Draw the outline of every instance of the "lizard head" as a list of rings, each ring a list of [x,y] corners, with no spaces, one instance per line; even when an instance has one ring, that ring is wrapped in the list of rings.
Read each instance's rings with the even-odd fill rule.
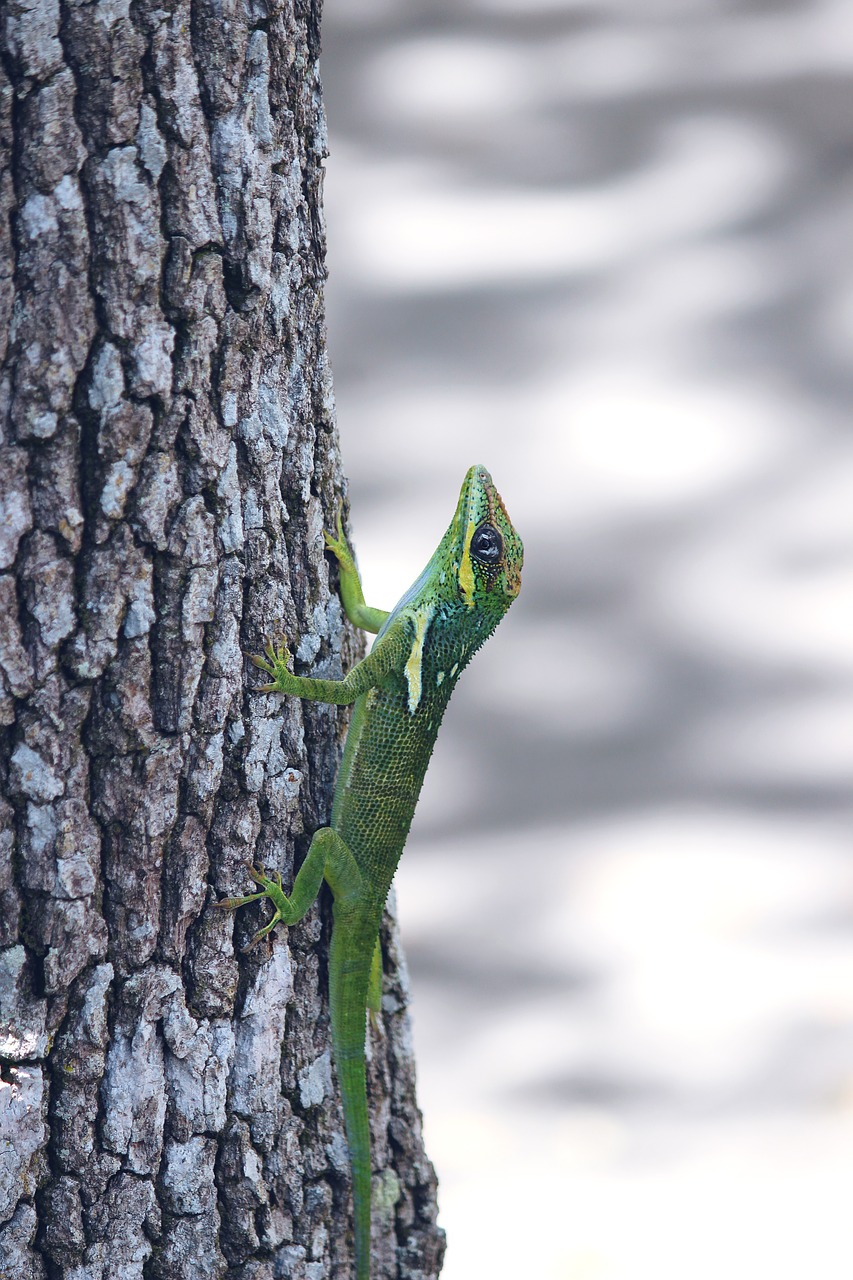
[[[453,521],[444,540],[445,553],[449,560],[448,575],[455,583],[460,601],[469,608],[477,607],[500,617],[520,592],[523,549],[521,539],[512,524],[488,470],[476,464],[466,473]]]
[[[521,540],[514,528],[488,471],[482,466],[472,466],[465,476],[453,520],[425,569],[387,617],[377,641],[404,612],[414,625],[413,645],[404,669],[409,691],[409,711],[414,712],[420,705],[424,678],[434,679],[436,687],[443,685],[448,697],[456,677],[492,632],[520,591],[523,550]],[[424,663],[430,671],[427,678],[424,674]]]

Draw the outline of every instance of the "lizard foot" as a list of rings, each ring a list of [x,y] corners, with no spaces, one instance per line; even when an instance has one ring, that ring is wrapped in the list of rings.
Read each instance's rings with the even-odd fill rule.
[[[268,640],[264,647],[264,657],[257,655],[250,655],[251,662],[260,669],[273,677],[271,682],[258,687],[258,691],[265,692],[290,692],[288,681],[292,676],[288,668],[291,655],[285,640],[278,641]]]
[[[275,871],[273,880],[267,877],[262,867],[257,867],[247,862],[247,868],[251,879],[260,886],[260,891],[245,896],[225,899],[218,902],[214,905],[220,909],[233,910],[252,902],[268,897],[276,909],[270,922],[255,934],[242,950],[247,952],[272,931],[278,923],[289,923],[288,919],[290,903],[283,890],[281,875]]]

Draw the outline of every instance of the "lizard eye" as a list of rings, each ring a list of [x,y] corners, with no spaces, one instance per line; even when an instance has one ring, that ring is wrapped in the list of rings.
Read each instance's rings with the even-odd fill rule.
[[[471,540],[470,551],[472,557],[482,563],[490,565],[496,564],[500,560],[503,549],[503,542],[500,534],[492,525],[482,524],[474,533]]]

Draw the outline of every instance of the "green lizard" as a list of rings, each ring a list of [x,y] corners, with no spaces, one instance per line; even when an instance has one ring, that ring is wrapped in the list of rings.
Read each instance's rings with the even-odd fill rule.
[[[267,896],[275,908],[272,919],[252,940],[251,946],[281,922],[292,925],[304,918],[325,879],[334,897],[329,972],[333,1056],[341,1093],[352,1170],[357,1280],[369,1280],[371,1169],[365,1065],[366,1010],[379,1011],[381,995],[380,923],[387,896],[407,836],[442,717],[459,674],[500,621],[520,590],[523,547],[486,468],[474,466],[466,474],[453,520],[426,568],[390,613],[366,606],[358,573],[338,518],[337,535],[323,534],[340,567],[340,591],[346,614],[354,626],[379,634],[370,653],[341,680],[300,677],[289,672],[287,645],[266,644],[264,657],[251,659],[272,678],[260,689],[341,705],[355,703],[334,796],[330,826],[317,830],[289,895],[284,894],[280,875],[270,880],[261,869],[249,868],[261,891],[217,904],[229,910]]]

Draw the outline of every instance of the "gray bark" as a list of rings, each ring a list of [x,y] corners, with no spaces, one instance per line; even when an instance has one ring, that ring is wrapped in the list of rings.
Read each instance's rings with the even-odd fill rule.
[[[312,830],[326,820],[347,714],[251,692],[246,660],[277,622],[321,674],[337,675],[358,656],[323,555],[321,534],[343,489],[324,336],[321,180],[326,135],[317,66],[319,10],[311,0],[161,0],[11,0],[4,12],[0,72],[0,357],[4,361],[0,397],[0,1000],[0,1274],[2,1280],[349,1276],[351,1236],[347,1152],[329,1055],[325,963],[330,921],[325,897],[305,922],[243,957],[238,950],[264,919],[263,907],[223,914],[212,903],[247,890],[247,858],[292,875]],[[376,1277],[435,1277],[442,1255],[433,1170],[423,1152],[414,1087],[404,965],[389,921],[384,1016],[370,1038]]]

